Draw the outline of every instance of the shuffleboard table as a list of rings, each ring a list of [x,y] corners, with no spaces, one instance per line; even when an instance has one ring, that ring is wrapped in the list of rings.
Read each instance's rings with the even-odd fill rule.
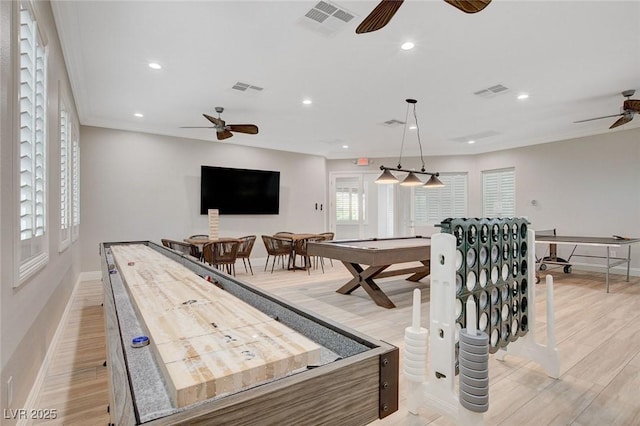
[[[373,339],[290,304],[251,285],[222,273],[191,257],[147,241],[102,243],[100,249],[104,290],[104,308],[110,402],[109,408],[110,424],[155,426],[166,425],[303,425],[332,424],[364,425],[398,410],[398,348]]]
[[[415,237],[376,238],[356,240],[338,240],[308,243],[308,255],[340,260],[354,277],[336,291],[342,294],[350,294],[359,287],[363,288],[377,305],[387,308],[395,308],[394,304],[380,288],[374,280],[392,276],[411,274],[407,280],[416,282],[430,274],[430,250],[431,242],[430,238],[419,236]],[[421,262],[422,266],[416,266],[387,270],[392,265],[410,262]]]

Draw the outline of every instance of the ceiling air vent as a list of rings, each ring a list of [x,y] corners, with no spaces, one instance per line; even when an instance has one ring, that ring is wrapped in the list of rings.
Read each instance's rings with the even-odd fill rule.
[[[501,134],[499,132],[492,130],[489,130],[477,133],[459,137],[449,139],[452,141],[462,143],[467,143],[470,141],[477,141],[480,139],[496,136]]]
[[[329,1],[320,1],[301,18],[299,19],[299,23],[305,27],[326,36],[332,36],[347,26],[347,24],[355,18],[355,14]]]
[[[395,127],[406,124],[405,123],[405,122],[395,119],[392,119],[387,121],[381,124],[391,127]]]
[[[481,97],[490,98],[495,96],[499,94],[502,94],[508,92],[508,88],[500,84],[499,84],[474,92],[474,95],[477,95]]]
[[[264,90],[264,88],[245,83],[240,82],[236,82],[232,88],[233,89],[245,92],[249,91],[254,92],[260,92]]]

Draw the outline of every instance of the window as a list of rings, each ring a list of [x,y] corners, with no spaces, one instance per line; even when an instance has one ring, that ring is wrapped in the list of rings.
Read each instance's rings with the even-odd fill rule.
[[[337,179],[335,195],[336,199],[336,222],[358,222],[365,219],[365,211],[364,206],[366,205],[364,195],[360,193],[360,181],[357,177],[352,179]],[[360,218],[360,202],[362,205],[362,218]]]
[[[59,120],[60,132],[60,243],[59,250],[61,251],[70,245],[71,239],[71,195],[72,190],[71,185],[72,162],[70,128],[70,120],[68,110],[62,98],[62,94],[60,94],[61,101],[60,102]]]
[[[482,172],[483,204],[483,217],[515,217],[515,168],[506,169],[486,171]]]
[[[32,274],[48,261],[46,234],[46,127],[46,64],[45,44],[39,31],[33,11],[28,3],[21,2],[19,10],[19,52],[20,56],[19,89],[20,132],[19,163],[19,210],[20,223],[19,256],[20,261],[19,280],[22,281]]]
[[[439,179],[443,182],[445,186],[437,188],[415,187],[413,196],[414,204],[414,218],[416,226],[432,226],[440,223],[447,218],[467,216],[467,191],[468,181],[466,173],[448,173],[439,175]]]

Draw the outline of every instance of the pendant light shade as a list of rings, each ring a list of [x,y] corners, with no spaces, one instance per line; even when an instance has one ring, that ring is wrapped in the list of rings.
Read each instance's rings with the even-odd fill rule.
[[[424,184],[425,187],[432,188],[443,187],[444,185],[438,178],[436,175],[431,175],[430,179]]]
[[[376,184],[394,184],[399,182],[399,180],[388,170],[384,170],[383,172],[375,181]]]
[[[416,186],[423,185],[423,183],[413,172],[409,172],[409,173],[405,179],[400,183],[400,185],[405,186]]]

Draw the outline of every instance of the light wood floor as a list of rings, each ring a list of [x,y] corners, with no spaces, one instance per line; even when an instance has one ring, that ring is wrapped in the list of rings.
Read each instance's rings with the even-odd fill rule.
[[[640,277],[632,277],[630,283],[626,283],[622,275],[611,275],[611,294],[604,293],[604,274],[575,271],[571,275],[554,271],[555,289],[556,337],[560,353],[561,375],[558,380],[551,379],[534,363],[511,356],[500,362],[492,356],[490,362],[490,409],[485,415],[486,425],[640,425],[640,409],[637,394],[640,382]],[[390,310],[376,306],[360,288],[348,296],[334,292],[350,275],[338,261],[331,267],[327,260],[324,274],[319,270],[293,272],[280,269],[263,273],[264,260],[253,259],[255,276],[245,273],[241,263],[237,265],[237,276],[293,303],[376,338],[400,347],[402,356],[404,328],[411,322],[412,288],[422,289],[423,306],[428,310],[429,278],[415,284],[398,277],[381,280],[381,287],[398,307]],[[105,350],[102,326],[101,286],[99,281],[82,283],[74,299],[72,312],[39,395],[37,408],[56,408],[60,416],[55,424],[95,425],[108,423],[106,407],[108,401],[106,370],[102,365]],[[406,412],[404,380],[400,375],[400,408],[398,412],[372,425],[451,425],[452,421],[424,408],[420,409],[418,417]],[[537,331],[540,344],[546,340],[545,289],[544,278],[536,288]],[[428,312],[423,312],[423,326],[428,326]]]

